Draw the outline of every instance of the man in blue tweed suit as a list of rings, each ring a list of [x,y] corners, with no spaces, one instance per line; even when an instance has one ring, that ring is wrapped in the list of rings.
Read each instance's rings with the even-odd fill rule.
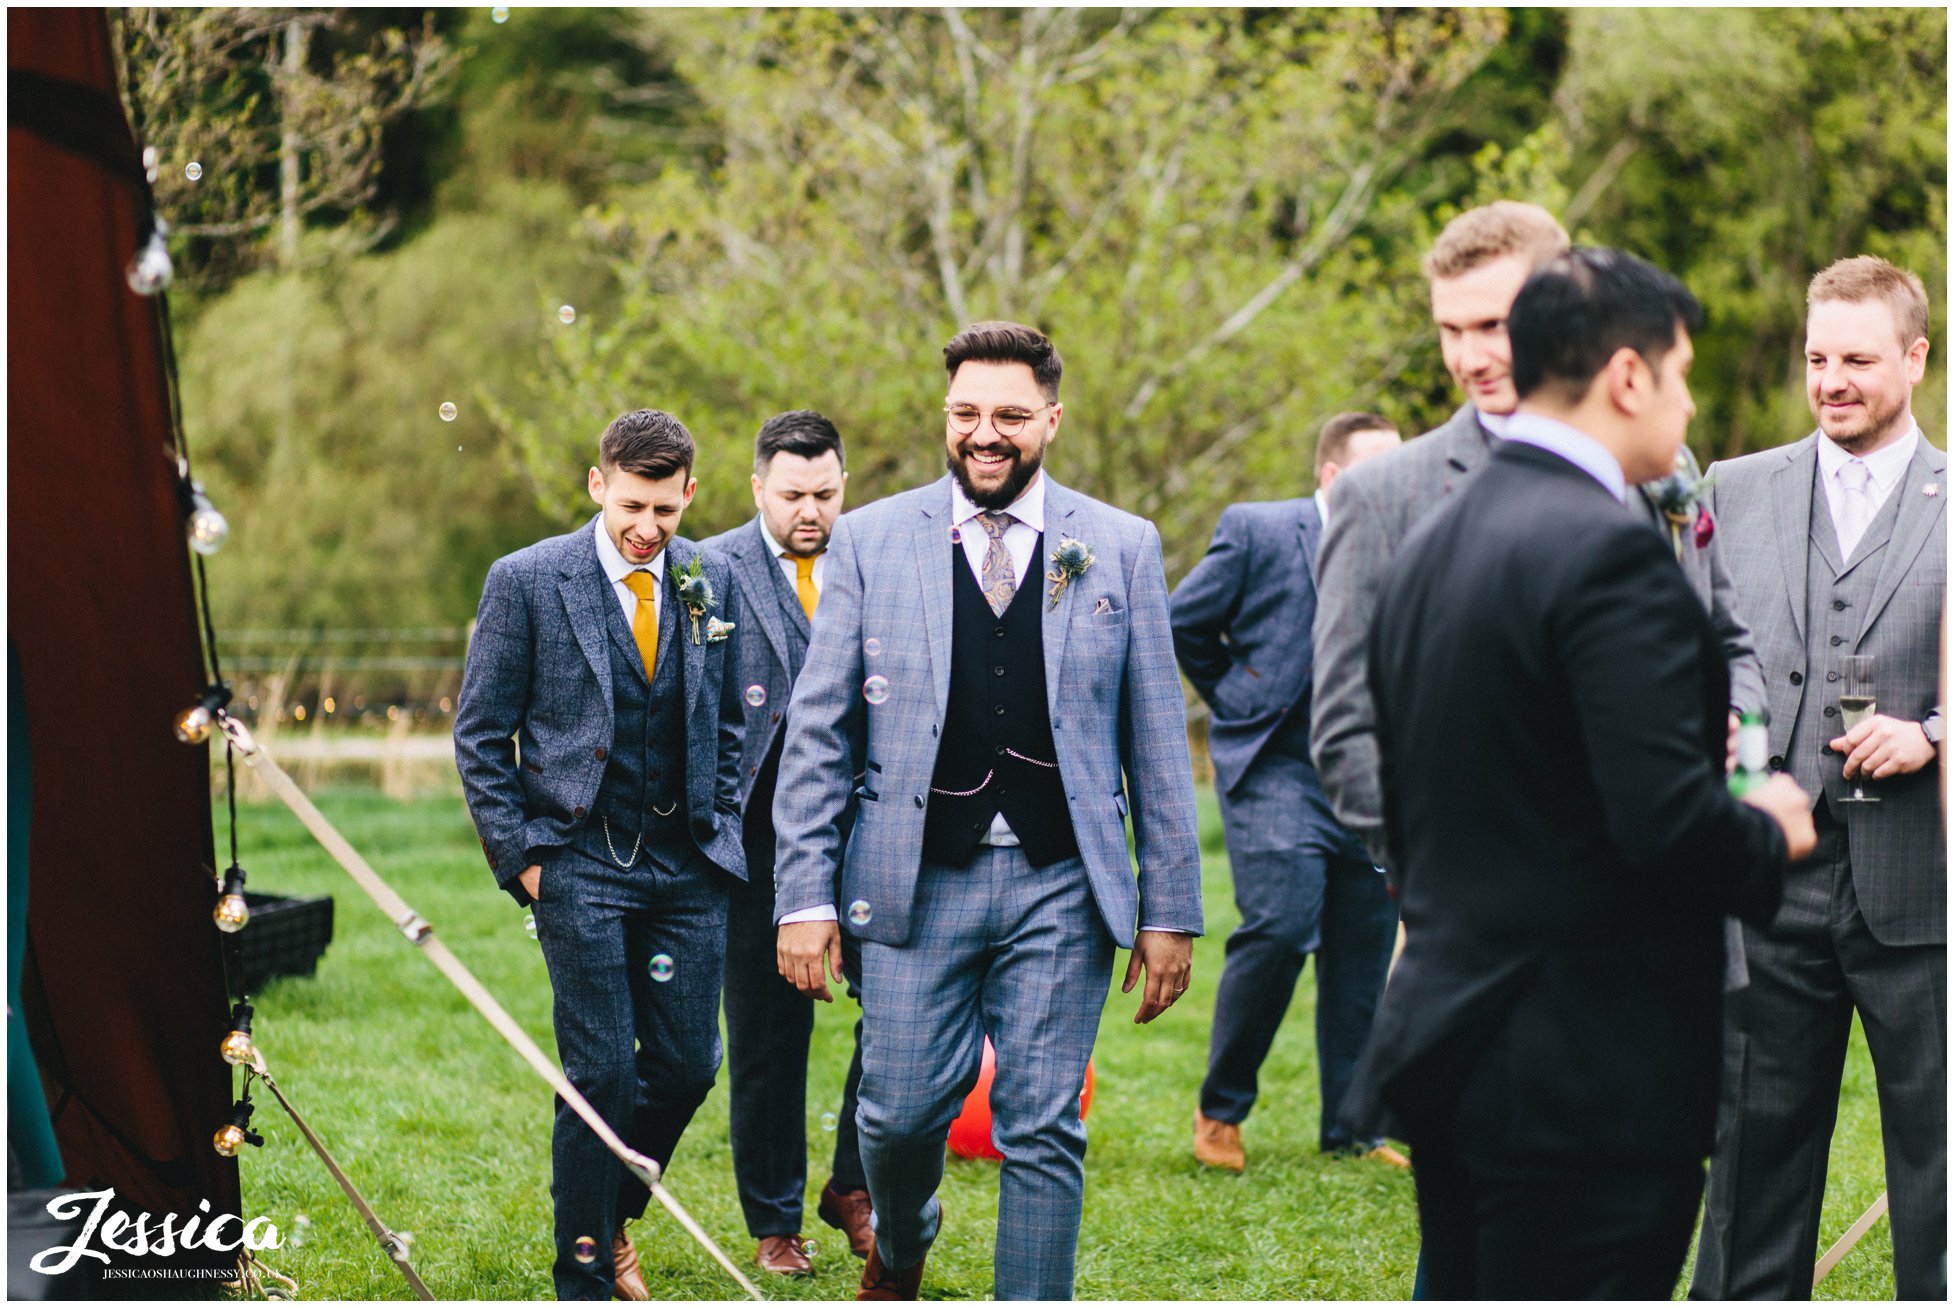
[[[695,490],[693,438],[671,414],[639,409],[607,427],[587,487],[602,510],[588,526],[500,558],[488,572],[457,709],[454,743],[467,801],[496,882],[520,904],[531,904],[553,991],[553,1022],[566,1076],[628,1143],[663,1166],[712,1083],[719,1061],[717,1015],[729,885],[746,876],[737,806],[741,711],[736,642],[724,616],[737,605],[736,584],[723,560],[674,535]],[[552,1141],[556,1294],[564,1299],[648,1298],[624,1224],[641,1214],[650,1195],[560,1100]]]
[[[915,1298],[943,1215],[937,1196],[948,1128],[977,1078],[985,1037],[996,1047],[992,1138],[1003,1155],[994,1268],[996,1298],[1070,1298],[1082,1209],[1086,1134],[1078,1101],[1118,948],[1133,949],[1123,989],[1146,979],[1136,1021],[1150,1021],[1184,993],[1202,915],[1192,779],[1158,534],[1151,524],[1058,485],[1040,470],[1061,420],[1059,353],[1037,330],[993,321],[965,328],[945,348],[948,477],[842,517],[835,530],[808,660],[794,691],[775,807],[779,969],[804,992],[828,999],[824,972],[840,980],[837,910],[860,943],[864,1016],[859,1128],[877,1235],[857,1298]],[[852,791],[861,811],[843,851],[839,826]],[[1124,832],[1130,814],[1138,853],[1137,883]]]
[[[1193,1152],[1202,1164],[1241,1172],[1246,1164],[1240,1127],[1256,1101],[1259,1075],[1309,956],[1316,956],[1316,1039],[1320,1103],[1319,1148],[1325,1153],[1363,1154],[1394,1166],[1409,1166],[1403,1156],[1380,1140],[1355,1138],[1335,1120],[1384,987],[1397,923],[1396,908],[1364,845],[1334,818],[1308,753],[1312,695],[1311,623],[1316,609],[1315,557],[1331,511],[1331,491],[1345,469],[1398,448],[1401,436],[1377,414],[1351,412],[1330,418],[1317,439],[1314,463],[1317,489],[1312,498],[1232,505],[1223,512],[1208,551],[1171,595],[1174,637],[1183,672],[1211,709],[1208,739],[1241,924],[1231,936],[1217,993],[1208,1067],[1195,1113]]]
[[[741,640],[738,678],[746,710],[740,784],[748,878],[730,897],[726,948],[725,1003],[731,1146],[741,1205],[761,1269],[784,1275],[812,1275],[812,1264],[800,1235],[807,1166],[806,1099],[808,1057],[814,1022],[813,1001],[779,975],[776,963],[773,807],[791,689],[803,665],[826,572],[828,540],[843,505],[846,478],[842,438],[832,422],[815,411],[777,413],[756,434],[752,488],[758,512],[752,521],[703,543],[726,557],[739,584]],[[823,1221],[844,1231],[858,1256],[868,1256],[870,1204],[862,1171],[854,1117],[861,1067],[858,1020],[856,1043],[836,1123],[832,1170],[817,1207]],[[843,972],[857,976],[851,952]]]

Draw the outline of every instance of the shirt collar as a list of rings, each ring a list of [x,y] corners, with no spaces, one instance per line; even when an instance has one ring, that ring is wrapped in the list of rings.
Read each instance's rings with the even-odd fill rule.
[[[764,541],[773,556],[777,559],[787,556],[788,552],[772,535],[765,522],[764,516],[760,516],[758,520],[761,533]]]
[[[1843,450],[1821,431],[1818,442],[1818,457],[1821,474],[1828,479],[1835,477],[1841,467],[1857,458],[1868,468],[1874,492],[1883,497],[1897,485],[1914,455],[1921,434],[1917,422],[1903,437],[1868,455],[1854,456]]]
[[[1327,532],[1329,514],[1328,503],[1328,493],[1326,489],[1320,488],[1314,492],[1312,499],[1316,507],[1319,517],[1321,530]]]
[[[1044,517],[1046,480],[1041,468],[1022,492],[1004,511],[1009,513],[1018,521],[1041,533],[1044,529]],[[953,476],[951,480],[953,525],[960,526],[984,511],[967,497]]]
[[[1495,415],[1475,410],[1481,426],[1495,438],[1504,439],[1508,437],[1510,426],[1518,414]]]
[[[1600,442],[1571,426],[1537,413],[1521,411],[1504,420],[1506,427],[1505,439],[1542,448],[1570,462],[1600,483],[1617,501],[1626,503],[1626,482],[1622,468],[1613,455]]]
[[[598,557],[608,579],[613,584],[620,583],[627,574],[637,569],[623,557],[604,529],[603,517],[600,513],[595,520],[593,528],[596,537]],[[654,578],[662,577],[666,549],[662,548],[645,566]]]

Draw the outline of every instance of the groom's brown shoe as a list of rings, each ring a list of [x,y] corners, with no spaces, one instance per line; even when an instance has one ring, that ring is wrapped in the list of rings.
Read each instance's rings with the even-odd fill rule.
[[[798,1234],[764,1237],[759,1241],[756,1253],[756,1263],[764,1271],[786,1276],[813,1276],[813,1268],[804,1242]]]
[[[1197,1161],[1209,1167],[1241,1172],[1245,1169],[1245,1153],[1242,1146],[1239,1124],[1224,1122],[1206,1117],[1197,1107],[1193,1140],[1193,1151]]]
[[[872,1244],[857,1295],[856,1301],[898,1300],[917,1301],[927,1255],[910,1268],[893,1271],[884,1268],[877,1250]]]
[[[613,1246],[614,1286],[613,1298],[628,1301],[648,1301],[650,1297],[640,1270],[638,1254],[625,1228],[620,1225],[614,1238]]]
[[[831,1178],[819,1196],[817,1214],[824,1223],[845,1233],[850,1247],[856,1256],[866,1259],[875,1244],[871,1223],[872,1203],[867,1190],[837,1191]]]

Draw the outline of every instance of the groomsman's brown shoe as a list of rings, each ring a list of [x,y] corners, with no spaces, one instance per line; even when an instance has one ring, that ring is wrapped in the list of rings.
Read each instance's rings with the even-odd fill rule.
[[[756,1252],[756,1262],[763,1271],[788,1276],[813,1276],[813,1268],[802,1237],[794,1235],[764,1237],[760,1240]]]
[[[866,1189],[844,1192],[837,1191],[831,1178],[820,1194],[817,1211],[822,1222],[845,1233],[852,1252],[857,1256],[866,1259],[874,1247],[874,1237],[871,1222],[872,1202]]]
[[[1193,1151],[1197,1161],[1207,1166],[1238,1172],[1244,1171],[1246,1160],[1242,1144],[1239,1124],[1223,1122],[1206,1117],[1197,1107],[1195,1116]]]
[[[904,1300],[917,1301],[927,1255],[910,1268],[893,1271],[884,1268],[879,1257],[879,1250],[871,1246],[858,1292],[855,1297],[857,1301]]]
[[[1411,1160],[1404,1154],[1389,1144],[1380,1141],[1377,1145],[1367,1151],[1362,1155],[1365,1159],[1403,1170],[1411,1170]]]
[[[648,1301],[650,1297],[640,1270],[638,1254],[625,1228],[620,1225],[614,1238],[613,1255],[614,1299],[628,1301]]]

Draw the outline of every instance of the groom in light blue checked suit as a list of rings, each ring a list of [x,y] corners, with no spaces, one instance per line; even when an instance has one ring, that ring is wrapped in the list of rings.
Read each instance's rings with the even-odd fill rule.
[[[938,1199],[947,1130],[977,1078],[985,1037],[996,1047],[992,1138],[1003,1155],[995,1259],[996,1298],[1069,1299],[1083,1202],[1085,1134],[1078,1101],[1118,947],[1133,949],[1123,988],[1146,982],[1136,1021],[1150,1021],[1183,994],[1202,917],[1192,778],[1158,534],[1152,524],[1054,484],[1040,466],[1061,419],[1059,354],[1041,332],[997,321],[966,328],[945,347],[948,477],[840,518],[805,666],[794,692],[774,811],[780,972],[806,993],[829,999],[824,971],[840,981],[840,929],[860,939],[864,1014],[859,1129],[877,1236],[857,1298],[914,1299],[943,1214]],[[838,825],[852,793],[861,803],[844,855]],[[1132,817],[1140,872],[1135,879],[1123,821]]]

